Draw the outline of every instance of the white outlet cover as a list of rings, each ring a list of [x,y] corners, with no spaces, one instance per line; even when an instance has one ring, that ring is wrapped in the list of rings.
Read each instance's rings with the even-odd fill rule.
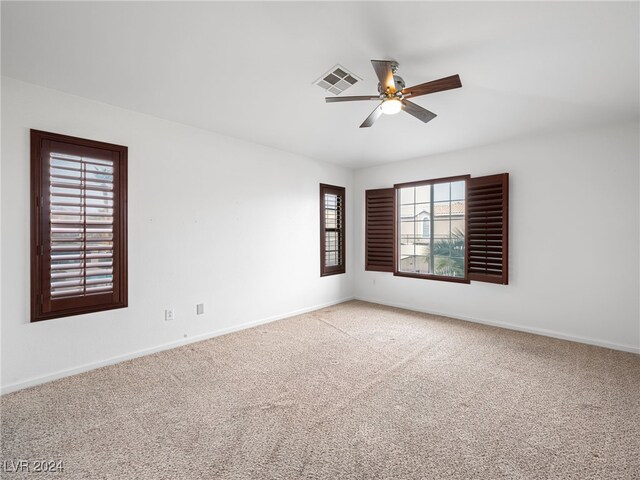
[[[166,309],[165,312],[165,321],[171,321],[175,320],[175,313],[173,309]]]
[[[196,311],[197,315],[205,314],[204,313],[204,304],[197,304],[196,307]]]

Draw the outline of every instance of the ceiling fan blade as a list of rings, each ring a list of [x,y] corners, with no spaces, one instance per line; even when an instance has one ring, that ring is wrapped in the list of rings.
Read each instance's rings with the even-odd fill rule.
[[[362,128],[371,127],[374,123],[382,114],[383,113],[381,107],[381,103],[365,120],[360,126],[360,128]]]
[[[371,60],[372,65],[379,80],[380,84],[384,89],[388,87],[394,92],[397,90],[393,76],[392,65],[394,62],[389,61]]]
[[[381,98],[378,96],[345,96],[343,97],[325,97],[326,103],[343,102],[349,101],[372,100],[378,100]]]
[[[411,97],[444,91],[461,87],[462,85],[458,74],[410,87],[403,89],[402,94],[406,96]]]
[[[402,100],[402,109],[413,116],[425,123],[427,123],[438,115],[433,113],[414,103],[410,102],[406,100]]]

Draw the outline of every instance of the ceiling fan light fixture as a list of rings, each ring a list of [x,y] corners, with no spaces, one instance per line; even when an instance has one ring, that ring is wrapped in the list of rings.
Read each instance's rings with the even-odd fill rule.
[[[458,88],[462,85],[458,74],[405,88],[405,81],[396,74],[398,66],[397,62],[388,60],[370,60],[378,79],[378,95],[366,96],[325,97],[325,103],[343,102],[368,100],[381,102],[359,127],[367,128],[372,126],[383,114],[390,115],[396,114],[402,110],[425,123],[434,119],[436,114],[410,101],[415,97]]]
[[[381,105],[382,112],[387,115],[393,115],[399,113],[402,108],[402,103],[397,99],[386,99]]]

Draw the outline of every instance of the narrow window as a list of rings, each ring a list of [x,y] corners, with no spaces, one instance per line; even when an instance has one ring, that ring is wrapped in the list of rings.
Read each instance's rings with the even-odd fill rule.
[[[466,207],[466,184],[469,176],[464,176],[395,185],[398,204],[396,262],[396,275],[418,277],[467,282],[465,255]]]
[[[320,241],[321,249],[320,255],[321,261],[321,276],[345,273],[345,189],[342,187],[320,184],[320,223],[321,237]]]
[[[31,130],[32,233],[31,246],[31,320],[35,321],[126,307],[127,301],[127,147],[39,131]]]
[[[422,221],[423,229],[423,238],[426,239],[430,239],[431,223],[431,221],[430,216],[425,216]]]

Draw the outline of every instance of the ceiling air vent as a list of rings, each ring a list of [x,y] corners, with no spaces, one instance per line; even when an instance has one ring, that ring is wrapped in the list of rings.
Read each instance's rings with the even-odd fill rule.
[[[361,79],[340,65],[337,65],[331,69],[317,80],[313,83],[332,93],[337,95],[343,92],[347,89],[361,80]]]

